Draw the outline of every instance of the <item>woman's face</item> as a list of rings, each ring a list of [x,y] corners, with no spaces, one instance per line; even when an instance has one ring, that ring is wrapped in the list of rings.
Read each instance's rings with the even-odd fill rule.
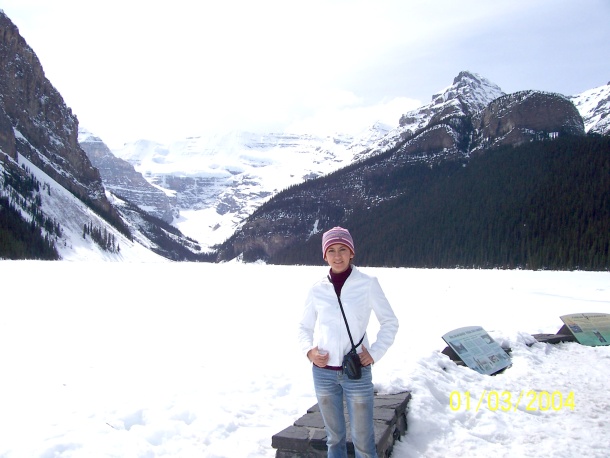
[[[354,256],[350,249],[345,245],[338,243],[336,244],[330,245],[326,252],[325,259],[328,264],[331,268],[334,273],[341,273],[348,269],[351,260]]]

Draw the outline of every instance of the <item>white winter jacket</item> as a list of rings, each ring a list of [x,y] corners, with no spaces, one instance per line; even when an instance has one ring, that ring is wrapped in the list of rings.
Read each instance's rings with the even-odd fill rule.
[[[341,299],[355,345],[358,343],[367,329],[372,310],[381,326],[375,340],[370,346],[368,333],[362,343],[367,349],[375,362],[378,362],[392,344],[398,329],[398,321],[376,278],[368,275],[354,267],[341,290]],[[299,345],[304,354],[316,346],[329,352],[328,366],[341,366],[343,357],[352,348],[334,287],[327,276],[326,277],[313,285],[308,295],[299,325]],[[359,345],[358,354],[362,351]]]

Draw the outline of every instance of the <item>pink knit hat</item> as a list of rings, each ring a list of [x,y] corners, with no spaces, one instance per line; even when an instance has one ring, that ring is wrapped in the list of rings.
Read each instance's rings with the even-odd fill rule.
[[[323,234],[322,240],[322,244],[323,258],[325,258],[327,249],[332,245],[338,243],[346,245],[355,255],[355,252],[353,240],[351,235],[349,231],[341,227],[334,227]]]

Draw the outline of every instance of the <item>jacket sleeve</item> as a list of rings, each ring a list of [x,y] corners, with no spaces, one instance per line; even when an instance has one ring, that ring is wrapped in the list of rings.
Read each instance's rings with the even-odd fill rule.
[[[312,290],[310,291],[307,297],[300,322],[298,328],[298,341],[299,347],[305,356],[313,346],[313,338],[317,315],[314,305]]]
[[[368,350],[375,363],[382,358],[393,343],[399,327],[399,322],[377,279],[373,277],[371,282],[370,297],[372,304],[372,308],[380,325],[375,341]]]

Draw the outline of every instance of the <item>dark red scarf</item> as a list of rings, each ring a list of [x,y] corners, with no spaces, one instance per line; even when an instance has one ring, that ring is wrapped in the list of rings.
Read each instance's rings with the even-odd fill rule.
[[[335,290],[337,296],[341,296],[340,295],[342,288],[352,271],[352,266],[350,265],[344,272],[338,273],[334,273],[331,268],[330,273],[330,278]]]

